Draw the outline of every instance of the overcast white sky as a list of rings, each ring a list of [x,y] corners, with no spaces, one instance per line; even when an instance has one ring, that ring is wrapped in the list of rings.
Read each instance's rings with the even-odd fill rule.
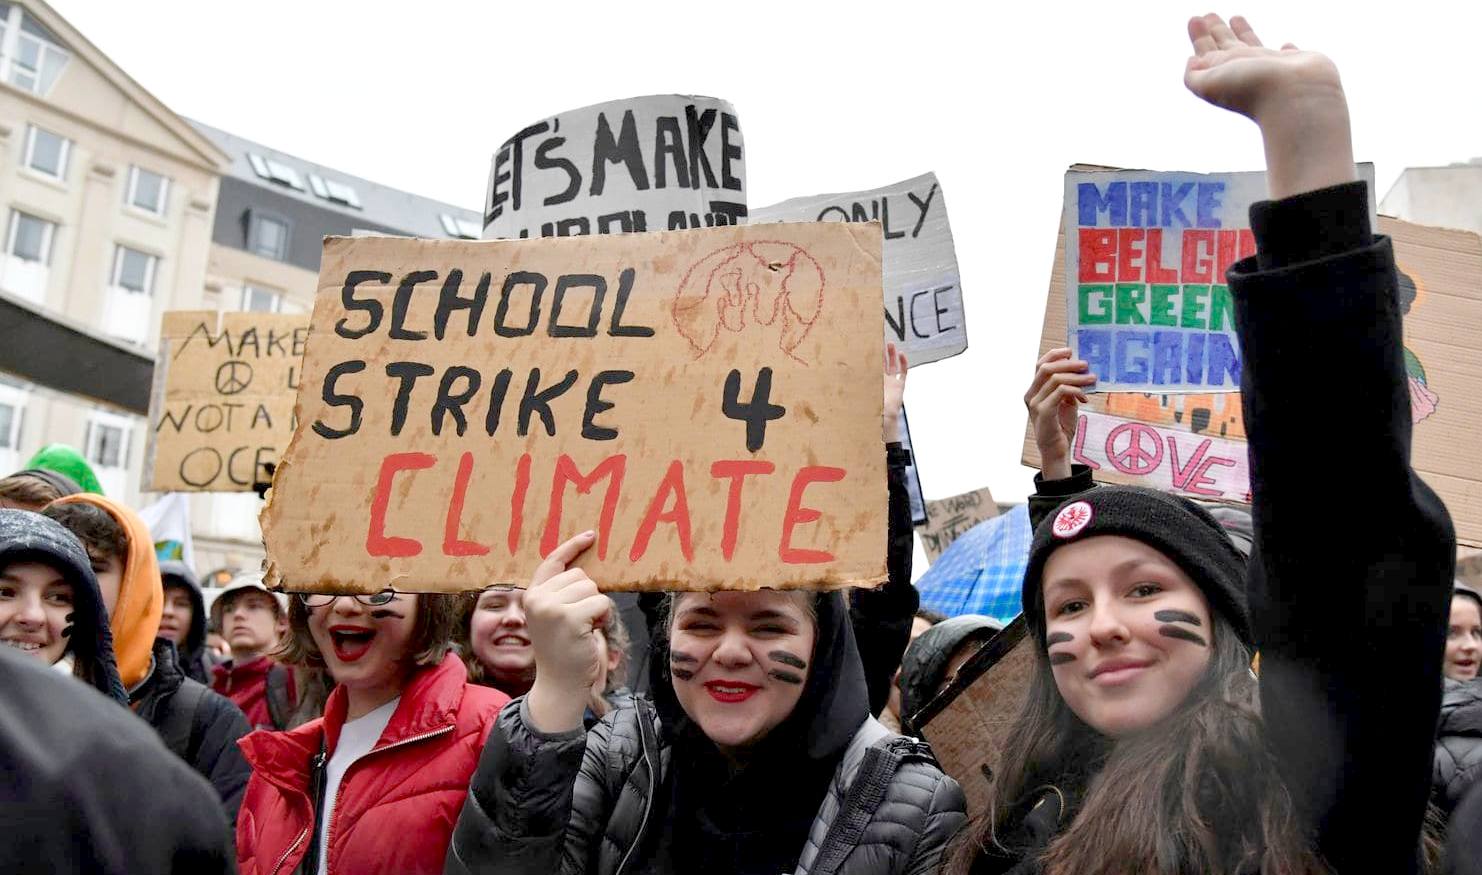
[[[1254,125],[1201,104],[1182,87],[1186,16],[1208,10],[1171,2],[849,3],[442,2],[188,2],[51,0],[56,9],[145,87],[179,113],[285,151],[396,187],[479,210],[493,148],[529,122],[593,102],[651,93],[705,94],[729,99],[738,111],[745,141],[748,200],[754,208],[799,195],[872,188],[934,170],[943,184],[957,246],[971,344],[967,354],[913,371],[906,402],[925,492],[937,498],[989,485],[999,500],[1022,500],[1031,477],[1018,463],[1025,416],[1021,399],[1034,362],[1054,244],[1063,172],[1073,162],[1195,171],[1262,169],[1262,153]],[[1482,2],[1397,2],[1377,4],[1255,0],[1221,12],[1246,14],[1266,41],[1324,50],[1338,62],[1350,97],[1358,159],[1375,162],[1380,197],[1406,166],[1442,165],[1482,155],[1482,106],[1477,35],[1482,32]]]

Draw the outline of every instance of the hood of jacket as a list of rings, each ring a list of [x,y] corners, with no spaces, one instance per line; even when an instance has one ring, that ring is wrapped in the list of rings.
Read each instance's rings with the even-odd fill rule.
[[[72,533],[57,522],[33,512],[0,508],[0,565],[29,560],[40,560],[59,568],[73,587],[74,617],[68,650],[78,667],[77,673],[106,695],[125,705],[128,699],[116,665],[109,620],[90,561],[82,545]]]
[[[204,646],[207,632],[207,617],[202,590],[195,573],[186,563],[176,560],[166,560],[158,562],[162,585],[177,585],[186,588],[192,603],[192,619],[181,657],[186,659],[197,655]]]
[[[54,471],[64,475],[84,492],[102,495],[103,491],[94,471],[90,465],[79,451],[72,447],[64,444],[50,444],[37,451],[26,464],[26,468]]]
[[[152,652],[153,658],[152,669],[144,681],[129,691],[130,704],[141,718],[155,726],[157,718],[156,711],[159,703],[175,693],[183,683],[186,676],[179,663],[176,648],[172,642],[160,637],[155,642]]]
[[[132,509],[101,495],[84,493],[60,498],[53,504],[86,503],[102,508],[123,528],[128,540],[127,555],[124,560],[119,592],[110,621],[119,673],[127,689],[142,681],[149,673],[154,642],[157,635],[163,606],[163,588],[152,538],[142,519]]]
[[[898,683],[901,693],[901,716],[903,723],[918,712],[938,693],[951,660],[963,646],[986,641],[1002,629],[1002,624],[993,618],[981,615],[961,615],[939,622],[921,634],[908,647],[903,657]]]
[[[1482,738],[1482,677],[1467,681],[1446,680],[1444,687],[1438,732],[1438,736],[1473,736]]]

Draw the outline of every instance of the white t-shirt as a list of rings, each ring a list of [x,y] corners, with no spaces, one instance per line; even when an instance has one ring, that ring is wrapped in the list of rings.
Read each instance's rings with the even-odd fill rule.
[[[398,697],[357,719],[346,721],[342,727],[336,748],[326,764],[326,779],[322,818],[318,826],[318,839],[320,851],[318,871],[319,875],[327,875],[327,840],[338,789],[349,766],[372,749],[384,731],[399,702]]]

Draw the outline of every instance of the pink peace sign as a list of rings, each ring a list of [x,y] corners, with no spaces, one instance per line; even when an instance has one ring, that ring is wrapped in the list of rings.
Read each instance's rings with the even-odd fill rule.
[[[1130,422],[1119,425],[1108,434],[1105,447],[1108,460],[1120,473],[1136,476],[1144,476],[1156,470],[1161,462],[1164,454],[1164,448],[1161,437],[1154,428],[1137,422]]]

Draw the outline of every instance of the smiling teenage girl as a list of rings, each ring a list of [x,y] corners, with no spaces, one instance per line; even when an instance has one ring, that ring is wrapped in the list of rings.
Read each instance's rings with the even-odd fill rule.
[[[1060,504],[1038,524],[1024,583],[1024,611],[1040,648],[1023,712],[1004,753],[990,813],[967,833],[950,869],[955,873],[1220,873],[1415,872],[1429,780],[1445,617],[1454,560],[1454,539],[1445,508],[1409,467],[1410,420],[1392,246],[1370,232],[1365,186],[1355,181],[1346,104],[1335,67],[1320,54],[1263,48],[1244,20],[1209,15],[1189,22],[1194,47],[1185,82],[1198,96],[1258,121],[1265,141],[1271,200],[1251,209],[1258,253],[1229,270],[1244,360],[1242,392],[1250,448],[1256,546],[1248,567],[1210,514],[1177,496],[1124,487],[1091,488],[1089,469],[1070,469],[1067,436],[1092,375],[1064,349],[1043,357],[1027,401],[1046,463],[1034,505]],[[1364,478],[1335,478],[1316,490],[1307,448],[1332,408],[1352,412],[1344,437],[1322,461],[1327,470],[1366,472]],[[1324,381],[1318,405],[1304,376],[1339,361],[1343,374]],[[1392,512],[1367,520],[1356,509],[1377,500]],[[1248,668],[1256,645],[1262,656],[1259,682]]]
[[[539,670],[530,694],[507,707],[476,774],[448,856],[448,872],[555,873],[922,873],[936,871],[944,844],[963,822],[963,796],[919,742],[891,735],[869,715],[869,697],[846,606],[841,595],[770,591],[671,596],[653,682],[655,706],[640,699],[614,709],[587,735],[582,717],[601,666],[596,634],[613,605],[582,570],[568,566],[594,540],[590,531],[558,547],[536,573],[524,599]]]
[[[336,682],[322,717],[287,732],[256,731],[241,742],[253,770],[236,828],[241,873],[310,873],[439,873],[451,829],[490,727],[508,697],[498,691],[468,684],[463,663],[448,647],[459,617],[456,596],[384,592],[367,596],[295,595],[289,609],[290,637],[283,656],[291,663],[325,668]]]

